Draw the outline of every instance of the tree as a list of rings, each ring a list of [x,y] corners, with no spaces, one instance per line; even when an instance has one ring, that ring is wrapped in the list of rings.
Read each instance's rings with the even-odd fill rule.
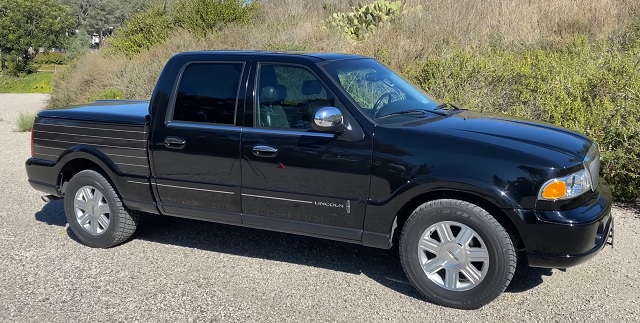
[[[62,0],[63,4],[69,6],[73,12],[77,27],[90,35],[98,33],[101,47],[104,33],[110,34],[112,30],[122,24],[135,13],[147,8],[148,4],[150,0]]]
[[[3,62],[6,54],[16,55],[25,67],[32,58],[39,49],[63,48],[73,25],[73,20],[68,9],[57,0],[0,0],[0,50]]]

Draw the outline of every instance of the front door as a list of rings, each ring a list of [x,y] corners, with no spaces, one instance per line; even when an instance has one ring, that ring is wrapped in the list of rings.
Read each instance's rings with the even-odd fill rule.
[[[275,63],[262,63],[257,65],[255,96],[253,107],[248,105],[250,120],[244,122],[254,125],[243,128],[241,143],[242,187],[242,200],[243,222],[249,225],[349,240],[360,240],[369,188],[371,167],[372,139],[367,136],[335,97],[311,70],[304,66]],[[349,125],[348,130],[340,134],[312,131],[313,114],[319,108],[327,106],[337,107],[342,110]]]
[[[166,119],[155,122],[152,146],[152,160],[155,178],[155,186],[160,202],[160,207],[168,214],[235,223],[241,222],[240,193],[240,171],[239,150],[241,127],[236,125],[236,109],[239,104],[237,97],[241,87],[241,80],[246,72],[246,62],[223,62],[210,61],[187,63],[182,70],[177,88],[169,105]]]

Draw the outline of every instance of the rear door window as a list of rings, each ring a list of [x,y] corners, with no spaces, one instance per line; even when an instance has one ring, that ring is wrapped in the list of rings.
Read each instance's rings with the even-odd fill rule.
[[[237,106],[237,97],[244,65],[243,63],[190,63],[184,70],[178,88],[172,120],[180,121],[234,125]]]

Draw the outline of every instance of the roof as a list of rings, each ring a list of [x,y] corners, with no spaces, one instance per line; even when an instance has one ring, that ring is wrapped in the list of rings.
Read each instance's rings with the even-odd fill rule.
[[[217,54],[233,56],[236,55],[252,55],[266,57],[306,57],[318,61],[327,61],[347,59],[368,58],[368,57],[360,55],[340,53],[329,53],[331,52],[323,53],[306,52],[286,51],[274,51],[252,50],[210,50],[206,51],[202,51],[184,52],[177,55],[206,55]]]

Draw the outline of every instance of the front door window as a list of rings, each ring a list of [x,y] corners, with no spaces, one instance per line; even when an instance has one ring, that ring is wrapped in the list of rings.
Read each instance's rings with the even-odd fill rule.
[[[319,108],[337,105],[333,96],[316,76],[304,67],[290,65],[260,64],[257,84],[256,117],[255,124],[260,127],[289,129],[310,130],[314,112]]]

